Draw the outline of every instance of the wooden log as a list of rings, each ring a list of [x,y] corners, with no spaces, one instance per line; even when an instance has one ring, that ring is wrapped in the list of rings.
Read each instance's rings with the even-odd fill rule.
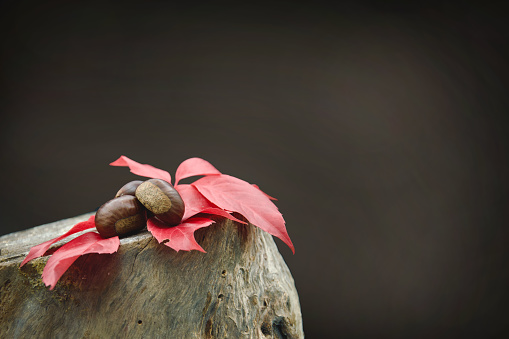
[[[77,222],[87,219],[90,214],[68,219],[0,237],[0,338],[245,338],[304,338],[302,320],[298,296],[292,276],[270,235],[251,225],[243,225],[224,219],[217,219],[214,225],[196,232],[196,239],[208,253],[175,251],[159,243],[146,231],[121,240],[120,250],[114,254],[91,254],[80,257],[62,277],[52,292],[41,282],[41,272],[48,257],[36,259],[21,268],[19,266],[30,247],[62,234]]]

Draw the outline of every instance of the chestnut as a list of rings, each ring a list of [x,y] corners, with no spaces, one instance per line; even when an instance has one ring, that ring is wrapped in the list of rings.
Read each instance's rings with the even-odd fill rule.
[[[149,179],[138,186],[135,193],[137,198],[145,207],[149,211],[153,213],[155,217],[170,226],[178,225],[181,221],[184,214],[185,208],[184,203],[181,197],[171,184],[161,179]]]
[[[135,180],[128,183],[121,187],[117,193],[116,192],[115,198],[125,195],[130,195],[135,196],[135,194],[136,188],[144,181],[139,180]]]
[[[125,195],[110,200],[104,204],[97,210],[95,218],[96,229],[103,238],[107,238],[115,236],[120,236],[135,232],[143,228],[146,224],[146,212],[141,203],[137,200],[135,196]]]

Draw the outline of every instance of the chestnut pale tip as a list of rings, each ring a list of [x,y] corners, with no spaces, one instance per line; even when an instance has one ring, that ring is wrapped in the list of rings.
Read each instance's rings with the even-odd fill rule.
[[[153,213],[155,217],[170,226],[174,226],[180,224],[185,210],[184,202],[179,194],[171,184],[161,179],[149,179],[138,186],[135,193],[138,200],[144,205],[146,209]]]

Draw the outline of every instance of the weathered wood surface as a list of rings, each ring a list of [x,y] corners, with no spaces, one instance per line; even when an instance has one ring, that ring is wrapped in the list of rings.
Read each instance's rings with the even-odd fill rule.
[[[20,269],[19,265],[31,246],[53,238],[65,232],[75,223],[86,219],[88,214],[0,237],[0,338],[238,338],[304,338],[299,300],[293,279],[271,236],[255,227],[242,225],[222,219],[209,228],[197,231],[196,239],[207,252],[177,252],[160,244],[147,232],[122,239],[119,252],[112,255],[91,254],[79,258],[60,280],[53,292],[43,285],[40,275],[47,257],[35,259]]]

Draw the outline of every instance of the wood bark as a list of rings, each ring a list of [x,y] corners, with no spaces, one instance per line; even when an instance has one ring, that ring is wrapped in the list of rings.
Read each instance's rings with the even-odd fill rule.
[[[196,239],[208,253],[175,251],[159,243],[147,231],[122,239],[118,253],[112,254],[91,254],[80,257],[62,277],[52,292],[41,282],[41,272],[48,257],[36,259],[19,269],[19,265],[31,247],[62,234],[77,222],[87,219],[90,214],[68,219],[0,237],[0,338],[249,338],[303,338],[302,316],[297,292],[290,272],[270,235],[251,225],[243,225],[224,219],[217,219],[215,225],[195,232]]]

